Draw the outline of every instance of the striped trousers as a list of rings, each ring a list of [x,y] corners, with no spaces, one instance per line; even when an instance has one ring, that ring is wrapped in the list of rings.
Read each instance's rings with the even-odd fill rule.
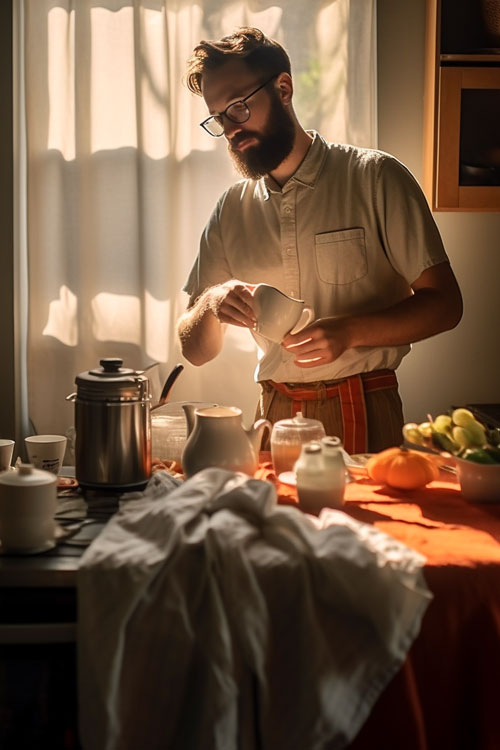
[[[404,419],[396,375],[393,370],[379,370],[334,381],[290,384],[271,381],[260,381],[261,395],[255,418],[265,417],[272,422],[292,417],[300,411],[304,417],[317,419],[323,423],[327,435],[336,435],[341,439],[347,452],[351,454],[373,452],[401,444]],[[270,444],[267,435],[261,449],[269,450]]]

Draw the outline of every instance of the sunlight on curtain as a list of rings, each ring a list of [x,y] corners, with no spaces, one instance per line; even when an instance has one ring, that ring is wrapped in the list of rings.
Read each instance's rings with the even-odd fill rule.
[[[29,347],[28,362],[29,410],[38,432],[64,432],[73,421],[72,405],[64,400],[79,372],[95,367],[102,356],[122,356],[128,366],[142,368],[154,360],[161,364],[153,376],[155,389],[181,357],[175,335],[175,322],[187,302],[180,291],[196,253],[200,235],[219,194],[236,179],[223,140],[210,139],[197,124],[207,115],[203,101],[189,92],[183,82],[186,61],[200,38],[217,38],[241,25],[256,25],[282,42],[290,54],[295,85],[294,106],[304,126],[317,128],[327,139],[375,146],[375,0],[201,0],[16,0],[24,10],[25,73],[23,90],[27,125],[27,239],[29,266]],[[218,358],[200,369],[187,365],[172,398],[210,400],[241,406],[247,418],[252,417],[258,389],[252,381],[257,355],[249,332],[233,327]]]
[[[73,90],[75,74],[74,26],[75,16],[74,11],[68,12],[62,8],[55,7],[48,12],[47,57],[48,111],[49,116],[47,149],[58,149],[67,161],[75,158],[75,114]]]

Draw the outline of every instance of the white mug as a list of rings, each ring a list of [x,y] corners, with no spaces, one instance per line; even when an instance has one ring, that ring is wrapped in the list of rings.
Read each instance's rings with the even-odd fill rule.
[[[54,519],[57,500],[57,477],[52,473],[36,469],[31,464],[20,464],[16,470],[0,473],[0,538],[2,550],[16,552],[29,552],[40,551],[54,545],[56,527]]]
[[[37,435],[26,437],[25,441],[29,462],[39,469],[49,471],[57,475],[61,470],[66,449],[67,441],[66,436],[58,435],[50,435]]]
[[[257,321],[255,332],[264,337],[279,344],[288,333],[297,333],[309,324],[315,315],[312,308],[304,304],[303,300],[290,297],[275,287],[264,283],[257,285],[253,291],[253,309]]]
[[[10,439],[0,439],[0,471],[4,471],[10,468],[13,452],[15,441]]]

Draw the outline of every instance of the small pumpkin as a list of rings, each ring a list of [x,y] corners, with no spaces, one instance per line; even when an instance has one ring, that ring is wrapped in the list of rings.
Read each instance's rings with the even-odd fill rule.
[[[410,490],[419,488],[438,478],[439,473],[438,464],[432,457],[420,452],[397,447],[393,447],[376,454],[369,459],[366,465],[366,469],[369,477],[378,483],[387,485],[394,488],[405,490]]]

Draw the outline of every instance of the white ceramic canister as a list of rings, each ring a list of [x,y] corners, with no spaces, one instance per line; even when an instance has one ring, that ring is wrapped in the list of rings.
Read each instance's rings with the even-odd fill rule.
[[[297,491],[300,509],[317,516],[323,507],[340,508],[343,502],[345,483],[345,467],[342,454],[340,450],[341,443],[338,438],[325,438],[320,441],[312,441],[303,445],[300,456],[294,466],[296,477]]]
[[[320,440],[321,444],[325,476],[325,481],[328,485],[330,496],[329,507],[341,508],[343,504],[346,479],[346,468],[342,449],[343,449],[342,441],[337,436],[326,436]]]
[[[273,426],[271,437],[271,453],[274,471],[277,477],[283,472],[292,471],[295,463],[300,455],[303,444],[315,440],[319,440],[326,435],[323,424],[318,420],[303,417],[302,412],[298,412],[295,417],[278,421]]]
[[[54,515],[56,511],[57,493],[57,475],[47,471],[36,469],[30,464],[20,464],[16,470],[0,472],[0,540],[2,550],[15,552],[32,551],[44,548],[54,543],[55,527]]]

